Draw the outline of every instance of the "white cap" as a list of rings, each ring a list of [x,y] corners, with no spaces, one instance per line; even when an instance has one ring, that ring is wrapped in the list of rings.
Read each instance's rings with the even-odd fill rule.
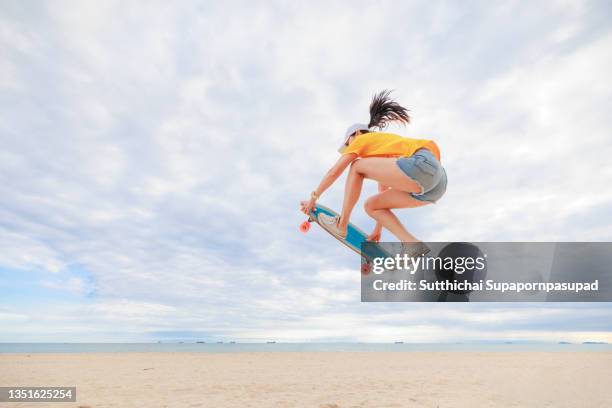
[[[357,131],[360,130],[369,130],[369,129],[368,125],[359,123],[356,123],[347,128],[347,129],[344,136],[342,144],[338,150],[341,154],[347,146],[348,139]]]

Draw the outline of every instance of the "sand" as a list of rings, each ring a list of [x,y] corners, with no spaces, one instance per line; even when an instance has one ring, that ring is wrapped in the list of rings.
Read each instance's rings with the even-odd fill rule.
[[[272,352],[215,354],[203,353],[91,353],[69,354],[0,354],[0,386],[77,386],[77,403],[0,403],[0,407],[262,407],[471,407],[609,407],[612,400],[612,353],[512,352],[437,352],[375,353],[329,352],[309,353]]]

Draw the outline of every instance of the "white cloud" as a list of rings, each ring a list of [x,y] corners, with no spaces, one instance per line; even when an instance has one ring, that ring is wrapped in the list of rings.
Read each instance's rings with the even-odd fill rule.
[[[72,277],[62,280],[45,280],[41,282],[41,285],[48,288],[67,291],[77,295],[84,295],[87,291],[86,284],[82,278],[76,277]]]

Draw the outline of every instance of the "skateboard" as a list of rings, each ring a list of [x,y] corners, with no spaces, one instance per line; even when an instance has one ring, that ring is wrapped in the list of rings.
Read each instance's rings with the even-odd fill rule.
[[[339,241],[362,257],[361,273],[365,275],[369,274],[371,270],[371,265],[374,258],[386,258],[392,256],[378,244],[367,245],[362,253],[362,243],[367,242],[367,234],[350,222],[348,225],[346,238],[340,238],[330,232],[324,224],[320,223],[318,218],[320,214],[326,214],[330,216],[336,216],[339,214],[327,207],[316,203],[315,208],[311,211],[307,220],[300,225],[300,231],[307,234],[313,221]]]

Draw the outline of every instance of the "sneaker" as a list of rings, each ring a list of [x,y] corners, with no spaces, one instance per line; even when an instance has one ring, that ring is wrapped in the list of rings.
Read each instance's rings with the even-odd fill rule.
[[[414,258],[425,255],[431,251],[431,250],[427,245],[422,242],[414,242],[410,243],[406,242],[402,242],[401,245],[402,250],[402,254],[408,255],[408,257]]]
[[[335,236],[341,239],[346,239],[347,232],[343,232],[338,228],[338,224],[340,217],[339,215],[333,216],[328,215],[323,213],[318,213],[318,220],[321,226],[331,233]]]

